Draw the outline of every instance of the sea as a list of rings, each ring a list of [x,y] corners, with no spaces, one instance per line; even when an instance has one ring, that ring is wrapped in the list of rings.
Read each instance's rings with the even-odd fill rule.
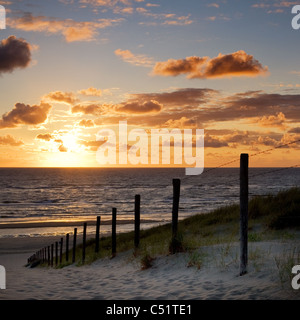
[[[14,228],[18,223],[76,221],[90,221],[101,215],[101,221],[111,221],[112,208],[117,208],[117,221],[124,223],[118,224],[117,231],[122,232],[133,230],[134,208],[135,195],[139,194],[141,198],[141,211],[142,229],[171,222],[173,191],[173,179],[181,179],[179,215],[179,220],[197,214],[203,214],[221,206],[239,203],[239,168],[207,168],[202,175],[194,176],[186,176],[184,168],[46,168],[0,168],[0,225],[11,224],[11,228],[0,228],[0,238],[17,237],[31,237],[56,235],[72,232],[74,226],[56,227]],[[300,185],[300,168],[249,168],[249,196],[276,194],[279,191]],[[111,226],[103,225],[100,230],[104,234],[109,233]],[[94,232],[94,227],[88,225],[88,232]]]

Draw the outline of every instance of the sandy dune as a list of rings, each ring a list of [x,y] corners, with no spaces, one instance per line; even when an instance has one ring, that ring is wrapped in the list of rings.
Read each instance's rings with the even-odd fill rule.
[[[155,259],[152,269],[141,270],[140,261],[134,258],[131,252],[118,254],[116,258],[99,260],[90,265],[79,267],[72,265],[62,269],[40,268],[40,267],[32,269],[24,267],[28,257],[37,244],[41,245],[40,239],[0,239],[0,264],[6,267],[7,279],[6,290],[0,290],[0,299],[102,299],[106,300],[115,299],[121,300],[126,299],[151,299],[160,300],[179,299],[183,300],[200,299],[300,299],[300,290],[293,290],[289,280],[283,284],[280,280],[276,259],[285,257],[294,250],[299,250],[300,244],[298,240],[281,242],[277,241],[249,243],[249,264],[248,273],[242,277],[238,275],[239,265],[238,244],[224,245],[203,248],[192,257],[190,253],[180,253],[175,255],[161,256]],[[198,262],[199,270],[196,263],[190,267],[191,261]],[[7,250],[2,249],[6,241]],[[13,247],[12,253],[7,252]]]

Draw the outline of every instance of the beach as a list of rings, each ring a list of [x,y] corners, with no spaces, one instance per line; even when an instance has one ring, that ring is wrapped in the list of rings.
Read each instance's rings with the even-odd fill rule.
[[[276,260],[284,257],[300,245],[300,240],[278,240],[249,243],[249,258],[248,273],[243,276],[239,276],[239,244],[235,243],[206,246],[199,249],[199,256],[205,257],[199,266],[195,263],[191,253],[185,252],[172,255],[163,255],[156,257],[151,268],[142,271],[140,261],[134,257],[132,250],[118,254],[114,259],[105,258],[83,266],[70,265],[60,269],[45,267],[29,268],[25,266],[28,257],[42,246],[57,240],[57,237],[20,238],[0,239],[0,264],[6,267],[6,290],[0,290],[0,300],[29,300],[33,299],[52,300],[174,300],[288,300],[300,299],[300,290],[293,290],[290,281],[281,281]]]

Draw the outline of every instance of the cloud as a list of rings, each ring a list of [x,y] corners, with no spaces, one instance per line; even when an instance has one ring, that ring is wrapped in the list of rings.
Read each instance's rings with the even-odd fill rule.
[[[191,15],[183,16],[177,16],[176,14],[172,13],[153,13],[149,11],[149,10],[142,7],[138,7],[140,8],[136,8],[136,12],[146,17],[147,18],[151,19],[151,21],[146,21],[138,23],[141,25],[155,26],[160,25],[165,26],[163,25],[172,26],[186,26],[192,24],[194,21],[190,19]],[[149,9],[152,6],[148,6]]]
[[[190,119],[186,117],[181,117],[180,119],[172,120],[174,119],[170,119],[162,126],[169,128],[177,128],[181,129],[196,128],[197,126],[197,121],[193,119]]]
[[[31,52],[32,46],[23,39],[18,39],[14,36],[11,36],[5,39],[0,42],[0,73],[8,73],[12,72],[17,68],[26,68],[29,64],[31,60]]]
[[[102,106],[102,105],[95,104],[85,105],[81,105],[79,104],[72,107],[71,112],[74,113],[79,113],[89,115],[98,115],[102,113],[104,109]]]
[[[253,122],[256,123],[261,126],[266,127],[277,127],[283,129],[287,128],[286,127],[285,123],[286,121],[285,115],[281,112],[279,112],[275,115],[264,116],[262,117],[257,119],[253,119]]]
[[[258,60],[254,59],[252,55],[248,55],[245,51],[241,50],[230,54],[224,55],[220,53],[217,57],[212,59],[208,57],[188,57],[184,59],[177,60],[171,59],[164,62],[157,62],[153,69],[153,74],[165,76],[177,76],[185,73],[189,79],[203,79],[246,76],[251,77],[267,74],[268,69],[267,67],[263,67]]]
[[[72,92],[68,92],[56,91],[55,92],[51,92],[43,97],[43,100],[54,102],[70,104],[71,105],[77,102],[78,102],[78,100]]]
[[[95,6],[103,6],[112,7],[118,4],[130,5],[130,1],[126,0],[81,0],[78,2]]]
[[[68,149],[62,144],[61,144],[58,149],[60,152],[68,152]]]
[[[228,143],[219,139],[212,137],[208,134],[205,134],[204,141],[204,146],[207,147],[215,148],[228,147]]]
[[[95,21],[88,21],[78,22],[71,19],[61,20],[56,19],[52,18],[52,19],[45,16],[34,16],[30,13],[25,13],[22,17],[18,18],[7,18],[7,24],[11,27],[20,30],[27,31],[44,32],[50,34],[62,34],[67,42],[84,41],[93,41],[98,33],[97,29],[101,29],[117,25],[123,21],[123,19],[99,19]]]
[[[115,107],[116,111],[121,113],[140,114],[157,113],[161,111],[163,107],[164,106],[156,101],[152,100],[150,101],[146,101],[142,103],[138,101],[132,102],[128,102],[118,105]]]
[[[97,151],[97,150],[99,147],[100,146],[106,142],[107,143],[106,141],[101,141],[89,140],[91,141],[83,140],[78,140],[77,143],[84,146],[90,150],[93,151]]]
[[[230,120],[242,118],[248,118],[269,116],[282,112],[287,120],[296,122],[300,121],[300,94],[281,94],[267,93],[258,91],[258,92],[252,91],[254,92],[247,92],[242,94],[238,94],[226,97],[222,102],[223,104],[223,108],[214,108],[211,112],[211,116],[216,119]]]
[[[300,127],[295,127],[297,128],[293,128],[288,131],[290,133],[300,134]]]
[[[290,8],[291,6],[298,5],[299,3],[299,1],[281,1],[277,3],[274,3],[274,6],[277,7],[286,7]]]
[[[218,93],[216,90],[203,88],[197,89],[199,88],[183,88],[185,89],[180,89],[170,92],[155,93],[137,94],[131,94],[130,96],[132,100],[140,100],[138,101],[153,100],[158,101],[159,103],[169,107],[195,106],[208,102],[212,97]]]
[[[174,18],[176,19],[166,20],[161,24],[165,25],[182,26],[184,26],[192,24],[194,21],[190,19],[190,15],[186,16],[182,16],[176,17]]]
[[[44,140],[45,141],[49,141],[55,138],[54,137],[52,134],[48,133],[44,134],[38,134],[36,137],[36,139]]]
[[[102,90],[94,88],[95,87],[91,87],[87,89],[85,89],[78,91],[79,94],[89,96],[101,96],[102,94]]]
[[[133,54],[130,50],[125,50],[117,49],[116,51],[115,49],[115,54],[119,57],[124,61],[128,63],[132,64],[136,66],[151,67],[153,67],[154,63],[153,59],[148,57],[144,55],[137,55]]]
[[[214,3],[207,4],[207,7],[212,7],[219,8],[220,7],[219,4],[215,3]]]
[[[7,128],[14,128],[20,125],[28,125],[35,126],[46,122],[49,113],[52,106],[46,103],[41,103],[40,105],[36,105],[32,106],[21,103],[17,103],[12,110],[3,115],[1,120],[0,118],[0,129]]]
[[[88,120],[82,119],[78,124],[79,126],[84,127],[91,128],[89,127],[94,127],[95,125],[93,121],[92,120]]]
[[[16,140],[13,136],[9,135],[5,135],[7,136],[0,136],[0,145],[18,146],[20,146],[24,144],[25,143],[21,140]]]

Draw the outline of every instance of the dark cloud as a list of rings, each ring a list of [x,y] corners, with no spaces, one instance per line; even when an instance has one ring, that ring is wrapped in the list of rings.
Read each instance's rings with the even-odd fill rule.
[[[132,100],[137,99],[140,101],[150,100],[154,100],[164,105],[171,106],[185,106],[189,105],[194,106],[208,102],[211,97],[219,91],[203,88],[204,89],[190,88],[185,88],[174,91],[170,92],[155,93],[139,94],[134,94],[130,96]]]
[[[169,76],[177,76],[185,73],[189,79],[207,79],[212,78],[237,77],[244,76],[251,77],[266,74],[269,68],[261,66],[263,65],[251,55],[248,55],[245,51],[241,50],[233,53],[224,55],[220,53],[217,57],[213,58],[205,57],[189,57],[177,60],[172,59],[162,62],[158,62],[153,69],[153,73],[156,75]]]
[[[74,113],[80,113],[88,115],[98,115],[102,113],[103,111],[103,107],[100,105],[96,104],[86,105],[81,105],[79,104],[72,107],[71,112]]]
[[[115,109],[118,112],[123,113],[136,114],[140,114],[157,113],[161,111],[163,107],[160,103],[154,100],[150,100],[152,101],[138,102],[140,101],[127,102],[116,106]]]
[[[37,139],[48,141],[52,140],[54,138],[52,134],[48,133],[44,134],[39,134],[36,136],[36,140]]]
[[[14,36],[11,36],[6,39],[2,40],[0,44],[0,73],[8,73],[12,72],[17,68],[26,68],[29,64],[31,60],[31,48],[30,44],[23,39],[18,39]]]
[[[300,127],[295,127],[297,128],[293,128],[288,131],[290,133],[300,134]]]
[[[63,103],[69,104],[73,104],[77,102],[78,102],[78,100],[75,95],[71,92],[70,92],[54,91],[56,92],[51,92],[42,98],[45,99],[47,101]]]
[[[52,106],[46,103],[41,103],[40,105],[36,105],[32,106],[21,103],[17,103],[12,110],[3,115],[1,120],[0,118],[0,129],[5,128],[13,128],[19,125],[30,125],[34,126],[39,125],[46,122],[49,113]]]

